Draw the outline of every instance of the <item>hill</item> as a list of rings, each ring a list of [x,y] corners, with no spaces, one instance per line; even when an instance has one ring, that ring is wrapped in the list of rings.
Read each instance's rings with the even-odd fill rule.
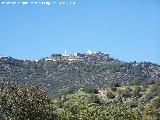
[[[99,89],[105,88],[108,85],[114,82],[120,85],[143,85],[152,82],[153,80],[160,81],[160,65],[147,62],[123,62],[118,60],[111,57],[107,54],[100,52],[93,52],[89,51],[83,54],[79,53],[73,55],[69,55],[65,54],[64,55],[58,54],[53,54],[49,57],[43,58],[37,61],[24,60],[20,60],[9,57],[0,57],[0,79],[1,83],[5,82],[13,84],[24,85],[35,85],[40,87],[46,90],[50,96],[57,94],[59,92],[66,92],[77,91],[82,88],[86,86],[93,86]]]

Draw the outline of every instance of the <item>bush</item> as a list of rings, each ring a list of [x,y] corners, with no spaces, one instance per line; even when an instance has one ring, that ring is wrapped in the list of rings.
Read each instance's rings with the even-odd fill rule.
[[[113,81],[112,83],[111,81],[111,86],[116,87],[120,87],[120,84],[117,82]]]
[[[91,93],[96,94],[98,94],[98,89],[95,89],[97,88],[90,86],[86,86],[88,87],[85,87],[81,90],[86,93],[90,93],[91,95]]]
[[[115,97],[115,96],[112,92],[108,92],[107,95],[108,98],[110,99],[114,99]]]
[[[152,105],[156,108],[160,108],[160,95],[158,96],[152,101]]]
[[[111,90],[114,91],[118,90],[117,89],[117,87],[113,86],[111,86]]]
[[[139,104],[135,101],[131,101],[127,103],[127,107],[128,106],[132,108],[136,108],[138,105]]]
[[[140,97],[143,96],[139,93],[142,91],[142,88],[138,86],[135,86],[135,89],[133,91],[133,96],[136,97]]]
[[[129,83],[129,85],[133,86],[134,85],[139,85],[140,84],[138,80],[136,78],[135,80],[131,80]]]
[[[147,93],[145,96],[145,99],[147,102],[154,98],[154,94],[150,92],[151,93]]]
[[[99,104],[101,102],[98,96],[99,95],[91,94],[91,99],[93,103],[98,103]]]
[[[122,91],[122,96],[125,98],[131,97],[132,95],[131,91],[133,90],[131,89],[129,87],[127,88],[126,89]]]

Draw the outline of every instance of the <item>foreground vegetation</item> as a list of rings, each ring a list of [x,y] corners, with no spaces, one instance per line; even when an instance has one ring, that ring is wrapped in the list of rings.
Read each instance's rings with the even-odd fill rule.
[[[0,119],[3,120],[159,120],[160,118],[160,81],[155,81],[149,84],[139,86],[135,85],[121,86],[116,83],[111,84],[102,89],[98,90],[91,86],[86,87],[78,91],[79,92],[74,91],[70,91],[70,93],[60,93],[52,98],[48,96],[46,92],[38,87],[32,86],[22,86],[10,85],[5,83],[1,83],[0,100]]]

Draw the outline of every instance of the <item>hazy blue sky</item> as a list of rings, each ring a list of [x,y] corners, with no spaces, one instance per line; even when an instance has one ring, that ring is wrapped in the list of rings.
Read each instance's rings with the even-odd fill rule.
[[[7,5],[9,6],[0,5],[0,54],[10,56],[17,58],[26,59],[38,59],[42,57],[48,56],[53,53],[63,53],[65,49],[70,53],[80,52],[84,52],[90,49],[94,51],[103,51],[109,53],[113,57],[125,61],[146,61],[155,62],[160,64],[160,0],[76,0],[76,6],[71,5],[67,5],[61,6],[62,5],[46,6],[17,6]],[[74,0],[63,0],[67,2]],[[51,0],[54,1],[60,1],[58,0]],[[0,0],[1,1],[7,1],[5,0]]]

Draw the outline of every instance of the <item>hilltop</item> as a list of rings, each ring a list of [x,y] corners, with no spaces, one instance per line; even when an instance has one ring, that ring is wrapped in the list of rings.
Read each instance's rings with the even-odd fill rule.
[[[99,51],[97,52],[93,52],[90,50],[89,50],[85,53],[81,53],[67,54],[66,49],[64,54],[53,54],[49,57],[44,58],[45,61],[68,61],[72,62],[77,61],[83,61],[96,64],[103,64],[109,61],[110,61],[114,60],[110,57],[108,56],[110,55]]]
[[[160,65],[147,62],[123,62],[113,58],[108,54],[101,52],[91,52],[90,50],[86,53],[78,53],[69,55],[65,53],[66,54],[53,54],[49,57],[46,57],[36,61],[25,60],[21,60],[15,59],[11,57],[6,57],[0,56],[0,80],[2,83],[5,82],[13,84],[24,85],[35,85],[40,87],[46,90],[49,95],[54,95],[60,92],[64,92],[77,91],[82,88],[86,86],[93,86],[99,89],[102,89],[113,82],[115,82],[121,85],[132,85],[130,84],[139,85],[146,84],[155,80],[157,81],[160,80]]]

